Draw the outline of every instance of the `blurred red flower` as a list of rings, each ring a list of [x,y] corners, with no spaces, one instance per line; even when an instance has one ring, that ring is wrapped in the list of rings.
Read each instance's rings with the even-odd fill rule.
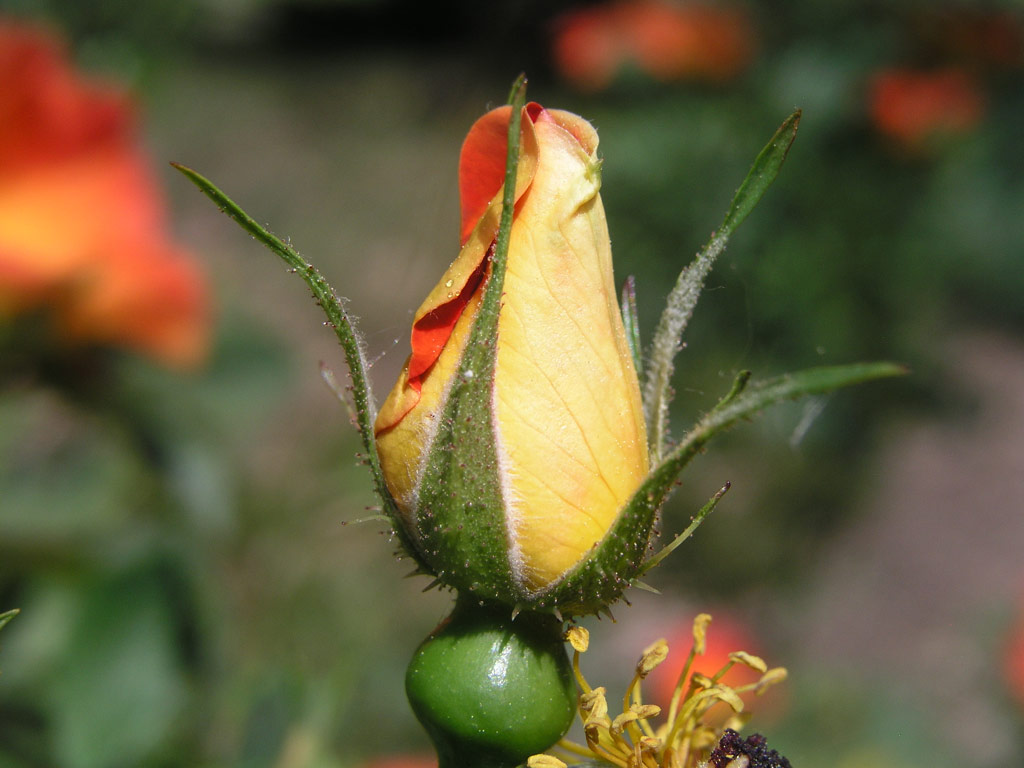
[[[1008,689],[1012,697],[1024,712],[1024,600],[1021,600],[1015,622],[1009,634],[1004,659],[1004,666]]]
[[[206,284],[191,256],[169,240],[161,195],[135,135],[133,115],[127,97],[117,90],[86,80],[72,69],[60,45],[40,29],[0,18],[0,314],[0,323],[26,311],[45,313],[63,339],[69,343],[123,346],[149,355],[170,366],[188,366],[201,362],[208,344],[210,317]]]
[[[884,135],[907,148],[918,148],[933,138],[968,133],[978,125],[985,111],[985,101],[978,82],[966,72],[956,69],[921,71],[905,69],[892,69],[878,73],[871,82],[869,89],[869,110],[874,126]]]
[[[621,0],[569,12],[557,19],[553,50],[554,63],[564,78],[583,90],[599,90],[608,86],[623,65],[630,62],[652,77],[661,81],[688,80],[719,82],[736,77],[749,63],[754,49],[754,36],[748,17],[738,8],[671,3],[664,0]]]
[[[930,8],[926,6],[923,18],[918,22],[922,34],[935,54],[960,65],[994,73],[1000,71],[1019,69],[1024,63],[1024,16],[1019,9],[1000,9],[962,6]]]

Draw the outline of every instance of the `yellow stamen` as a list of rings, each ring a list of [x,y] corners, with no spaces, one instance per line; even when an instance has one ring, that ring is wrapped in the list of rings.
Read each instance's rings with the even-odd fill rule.
[[[755,690],[758,695],[762,694],[767,688],[782,682],[787,679],[788,675],[787,669],[783,667],[776,667],[767,671],[755,685]]]
[[[705,613],[700,613],[694,620],[693,626],[694,650],[697,655],[703,655],[706,651],[706,637],[707,629],[712,620],[712,615]]]
[[[626,768],[626,762],[615,748],[617,745],[613,743],[607,749],[601,742],[602,726],[606,734],[610,721],[605,717],[603,723],[593,722],[584,725],[584,732],[588,746],[593,754],[598,756],[605,760],[620,766]]]
[[[619,734],[631,723],[637,719],[637,714],[632,711],[626,711],[615,717],[612,721],[610,729],[612,734],[615,735]]]
[[[767,664],[759,657],[748,653],[744,651],[737,651],[729,654],[729,659],[734,662],[742,664],[763,675],[768,669]]]
[[[581,691],[577,705],[586,740],[585,746],[563,738],[556,747],[559,756],[548,762],[531,758],[527,768],[562,768],[564,763],[596,758],[619,768],[696,768],[703,765],[726,727],[741,728],[748,720],[740,693],[761,692],[786,678],[786,670],[780,667],[769,669],[761,658],[743,651],[735,651],[712,678],[692,670],[695,658],[706,651],[706,631],[712,617],[702,613],[693,622],[693,644],[676,684],[667,720],[656,727],[652,720],[662,714],[661,707],[643,703],[642,682],[668,655],[668,644],[662,639],[648,646],[640,656],[622,701],[622,713],[612,718],[609,714],[606,688],[590,688],[579,669],[579,655],[589,647],[589,634],[581,628],[571,627],[564,638],[574,648],[573,669]],[[733,687],[720,682],[737,663],[761,673],[755,683]],[[728,705],[733,714],[722,724],[713,726],[704,721],[706,714],[720,704]],[[750,768],[746,766],[730,764],[730,768]]]
[[[569,754],[589,759],[593,757],[593,753],[590,749],[571,740],[564,738],[558,741],[555,747]]]
[[[720,674],[724,674],[721,670],[718,676],[717,674],[714,679],[709,678],[702,674],[703,673],[696,672],[691,676],[692,683],[695,687],[707,689],[714,687]]]
[[[691,669],[695,657],[704,653],[706,649],[706,637],[707,629],[712,620],[711,614],[701,613],[694,619],[692,631],[693,637],[693,644],[686,661],[676,683],[670,705],[668,720],[671,724],[675,721],[682,695],[683,689]]]
[[[586,712],[585,721],[593,717],[606,717],[608,711],[607,702],[605,696],[606,690],[603,686],[589,691],[581,695],[579,701],[579,708],[582,716]]]
[[[622,709],[624,710],[628,709],[635,690],[637,690],[640,680],[642,679],[638,671],[633,677],[627,689],[622,702]]]
[[[555,757],[545,754],[539,754],[528,757],[527,764],[528,768],[567,768],[567,764]]]
[[[661,708],[656,705],[647,705],[640,703],[639,689],[631,710],[637,713],[638,716],[637,723],[642,731],[641,739],[654,739],[660,742],[648,720],[652,717],[655,717],[661,713]]]
[[[639,719],[649,719],[647,718],[655,717],[661,713],[661,708],[657,705],[642,705],[638,706],[634,705],[631,710],[636,713]]]
[[[574,650],[580,653],[586,652],[589,646],[589,632],[585,628],[578,626],[572,626],[567,631],[565,637],[566,641],[574,648]]]
[[[666,659],[669,651],[669,646],[663,638],[656,641],[646,648],[644,650],[637,664],[637,675],[641,678],[645,678],[649,673]]]

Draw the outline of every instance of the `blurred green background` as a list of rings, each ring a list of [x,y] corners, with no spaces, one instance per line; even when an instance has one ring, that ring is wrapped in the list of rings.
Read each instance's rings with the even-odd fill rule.
[[[0,610],[23,609],[0,636],[0,768],[140,766],[355,766],[381,754],[425,752],[427,743],[403,701],[403,669],[415,645],[445,614],[451,598],[408,578],[379,522],[344,525],[369,514],[374,501],[345,410],[319,378],[319,361],[341,372],[343,359],[304,287],[164,163],[173,159],[198,169],[320,267],[361,321],[380,398],[405,360],[410,315],[456,252],[458,224],[456,166],[460,141],[476,116],[502,101],[515,74],[527,71],[532,99],[586,116],[600,130],[606,207],[619,279],[635,274],[643,329],[649,339],[670,283],[718,223],[757,151],[794,106],[805,110],[800,132],[782,175],[721,257],[676,362],[675,434],[713,404],[742,367],[764,376],[811,365],[883,358],[906,362],[913,376],[778,409],[722,439],[688,470],[663,516],[671,534],[727,479],[734,487],[709,522],[649,580],[664,592],[615,609],[617,623],[593,623],[592,680],[622,685],[637,652],[658,636],[686,633],[694,612],[706,610],[741,622],[768,661],[790,668],[787,696],[754,722],[796,766],[981,768],[1017,764],[1024,749],[1024,701],[1014,702],[1002,670],[1006,630],[1024,589],[1024,168],[1021,10],[1016,2],[801,2],[739,5],[751,36],[743,66],[728,75],[652,76],[641,60],[622,61],[600,85],[574,80],[554,51],[574,12],[596,6],[538,1],[505,4],[316,0],[1,0],[0,13],[43,21],[65,35],[81,68],[130,87],[140,104],[146,144],[169,198],[176,235],[199,256],[218,303],[216,348],[204,370],[182,376],[113,352],[91,382],[58,370],[0,381]],[[886,131],[871,103],[880,72],[966,72],[980,108],[964,125],[927,125],[913,138]]]

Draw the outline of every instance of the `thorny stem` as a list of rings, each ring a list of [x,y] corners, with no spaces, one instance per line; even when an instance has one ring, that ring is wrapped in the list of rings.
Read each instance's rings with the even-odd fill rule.
[[[795,138],[801,115],[798,109],[785,120],[758,156],[734,197],[722,224],[704,247],[682,271],[668,298],[652,341],[645,370],[643,393],[644,412],[649,435],[649,446],[653,465],[660,462],[665,450],[668,433],[668,406],[671,399],[671,379],[674,369],[673,359],[679,350],[683,333],[696,306],[706,278],[718,256],[723,252],[732,234],[757,204],[776,177]]]

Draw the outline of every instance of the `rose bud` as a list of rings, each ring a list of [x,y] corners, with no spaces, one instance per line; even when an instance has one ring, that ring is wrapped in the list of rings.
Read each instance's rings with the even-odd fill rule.
[[[601,199],[596,130],[581,117],[532,103],[523,108],[513,216],[506,264],[492,268],[501,214],[511,107],[495,109],[478,120],[467,135],[459,160],[463,248],[414,316],[411,338],[412,354],[376,419],[375,430],[382,471],[399,512],[403,541],[417,560],[442,583],[479,597],[523,607],[596,610],[622,591],[644,554],[651,525],[625,547],[610,532],[649,470],[648,448],[638,380],[616,299],[608,231]],[[491,283],[502,289],[495,317],[490,316],[485,296]],[[618,553],[594,565],[612,545]],[[615,567],[625,556],[628,568]]]

